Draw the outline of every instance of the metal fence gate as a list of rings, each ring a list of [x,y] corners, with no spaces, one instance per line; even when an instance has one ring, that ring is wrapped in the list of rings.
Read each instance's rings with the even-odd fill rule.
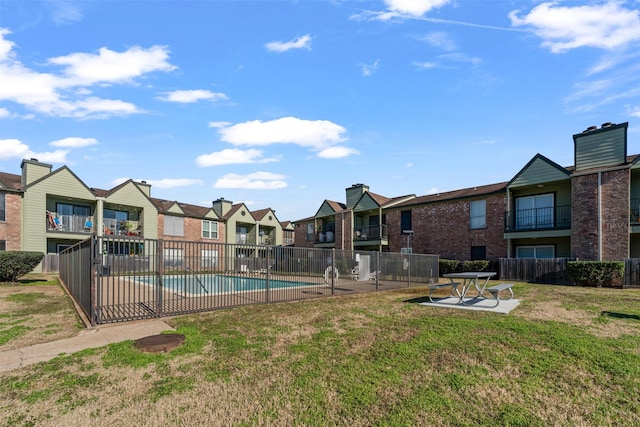
[[[241,244],[226,244],[172,240],[159,240],[122,236],[95,236],[60,253],[60,278],[93,324],[99,324],[199,312],[250,304],[298,300],[326,296],[391,289],[438,282],[438,256],[430,255],[350,251]]]

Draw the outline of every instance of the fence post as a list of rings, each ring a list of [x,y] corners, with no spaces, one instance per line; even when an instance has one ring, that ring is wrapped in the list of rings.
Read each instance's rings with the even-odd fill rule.
[[[265,286],[266,296],[265,294],[266,302],[270,301],[269,293],[270,277],[270,259],[271,253],[270,255],[271,250],[269,245],[266,250],[266,269]]]
[[[163,315],[163,301],[162,303],[163,295],[162,289],[163,287],[162,278],[164,274],[163,240],[158,238],[156,249],[156,281],[155,285],[156,289],[156,312],[161,318]]]
[[[376,258],[375,277],[375,289],[378,290],[379,288],[379,275],[381,270],[380,267],[380,252],[378,251],[376,251]]]
[[[335,294],[335,279],[337,268],[336,263],[335,248],[332,248],[331,253],[331,270],[330,274],[331,278],[331,295]]]

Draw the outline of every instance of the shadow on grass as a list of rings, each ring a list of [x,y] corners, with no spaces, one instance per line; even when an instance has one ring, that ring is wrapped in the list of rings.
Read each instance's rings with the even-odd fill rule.
[[[640,321],[640,315],[622,313],[606,311],[602,311],[600,315],[604,316],[621,319],[629,319],[636,320]]]
[[[413,303],[417,304],[427,302],[431,302],[428,296],[423,296],[415,298],[414,298],[402,301],[408,303]]]

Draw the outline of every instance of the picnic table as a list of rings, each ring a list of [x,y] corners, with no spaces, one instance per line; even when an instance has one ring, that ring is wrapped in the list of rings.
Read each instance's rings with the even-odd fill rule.
[[[494,272],[461,272],[459,273],[452,273],[444,274],[443,277],[451,279],[449,283],[435,285],[438,287],[451,286],[452,288],[452,296],[459,296],[458,304],[464,304],[464,299],[471,288],[474,287],[478,294],[472,298],[485,298],[483,294],[489,282],[490,278],[498,274]],[[461,291],[456,290],[460,284],[461,286]],[[462,282],[455,281],[457,280],[462,280]],[[456,294],[453,293],[455,289]]]

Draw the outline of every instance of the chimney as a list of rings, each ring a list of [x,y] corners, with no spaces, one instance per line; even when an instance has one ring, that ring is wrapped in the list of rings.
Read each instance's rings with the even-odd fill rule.
[[[617,124],[610,122],[602,123],[600,130],[595,126],[591,126],[581,133],[573,135],[574,144],[575,170],[577,172],[587,169],[601,168],[622,165],[627,162],[627,134],[628,122]]]
[[[41,163],[35,158],[28,159],[30,160],[24,159],[21,164],[22,174],[21,182],[23,187],[28,185],[41,178],[51,173],[52,165],[43,163]]]
[[[228,201],[223,198],[220,198],[214,201],[213,202],[213,208],[214,212],[220,217],[223,217],[231,208],[233,203],[230,201]]]

